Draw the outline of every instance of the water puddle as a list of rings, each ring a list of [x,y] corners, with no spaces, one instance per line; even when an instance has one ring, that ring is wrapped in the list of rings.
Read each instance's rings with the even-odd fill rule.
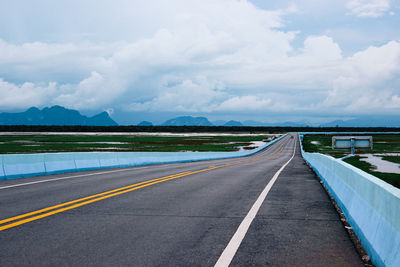
[[[382,157],[383,156],[388,154],[381,154],[377,155],[369,154],[363,154],[360,160],[363,161],[370,163],[374,167],[374,171],[385,173],[393,173],[400,174],[400,164],[395,163],[383,160]]]

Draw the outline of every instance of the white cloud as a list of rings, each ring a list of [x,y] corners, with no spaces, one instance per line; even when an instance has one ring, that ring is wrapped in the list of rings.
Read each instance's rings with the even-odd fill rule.
[[[342,52],[338,44],[331,38],[327,36],[309,36],[304,42],[303,56],[307,57],[312,60],[316,60],[320,62],[323,61],[333,61],[342,59]]]
[[[0,108],[5,109],[12,109],[25,107],[38,106],[43,106],[56,91],[56,83],[51,83],[46,86],[38,86],[32,83],[26,82],[19,86],[12,83],[7,82],[0,78]]]
[[[216,109],[216,110],[221,111],[247,111],[245,112],[252,111],[259,111],[266,110],[270,109],[271,100],[269,99],[263,99],[259,97],[255,96],[236,96],[231,98],[230,98],[221,103]]]
[[[108,108],[104,110],[108,113],[109,117],[110,116],[114,114],[114,109],[112,108]]]
[[[390,9],[390,0],[351,0],[347,2],[346,7],[350,10],[351,14],[355,15],[359,17],[372,17],[374,18],[382,16]]]
[[[100,108],[107,104],[111,102],[117,97],[124,91],[123,87],[120,81],[116,80],[111,77],[107,79],[97,72],[93,71],[89,77],[82,80],[79,84],[75,85],[71,85],[69,84],[61,86],[61,94],[52,100],[54,103],[78,109],[96,108]]]
[[[393,41],[381,47],[371,47],[352,56],[344,60],[342,67],[333,82],[333,88],[329,93],[324,103],[327,107],[342,107],[344,110],[361,113],[380,112],[395,110],[400,111],[400,106],[398,102],[398,91],[400,87],[400,43]]]
[[[143,25],[145,33],[137,36],[137,29],[131,32],[126,27],[124,31],[125,36],[136,35],[118,42],[87,42],[55,43],[37,42],[17,44],[0,40],[0,75],[2,83],[0,107],[5,108],[57,104],[78,109],[93,109],[124,108],[128,110],[162,112],[169,111],[195,113],[247,111],[256,113],[265,110],[279,112],[294,112],[339,113],[345,111],[352,114],[363,113],[368,102],[369,112],[400,112],[399,95],[400,42],[393,41],[379,47],[371,47],[348,57],[343,56],[340,46],[332,37],[325,35],[306,37],[302,48],[294,48],[293,43],[297,33],[284,30],[284,15],[298,10],[294,7],[275,11],[260,10],[247,1],[221,0],[189,1],[175,0],[169,5],[156,0],[162,7],[161,11],[152,9],[150,4],[143,4],[143,10],[128,9],[120,10],[117,6],[109,12],[123,11],[123,20],[131,26],[136,23],[145,24],[143,12],[155,18],[151,26]],[[352,10],[368,10],[360,8],[364,1],[351,1]],[[4,80],[22,81],[20,86],[5,82]],[[129,15],[136,18],[129,22]],[[143,20],[138,22],[135,14]]]
[[[191,112],[212,112],[218,104],[224,97],[226,93],[222,93],[223,85],[217,82],[209,81],[205,76],[199,76],[192,80],[183,80],[172,86],[164,86],[161,92],[154,98],[152,100],[141,103],[131,103],[128,109],[136,111],[157,111],[161,110],[168,111]]]

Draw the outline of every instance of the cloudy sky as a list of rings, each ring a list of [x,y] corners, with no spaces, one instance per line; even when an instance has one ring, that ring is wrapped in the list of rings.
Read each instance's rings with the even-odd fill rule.
[[[400,114],[400,0],[279,0],[273,1],[259,0],[84,0],[55,1],[51,0],[0,0],[0,111],[21,111],[31,106],[44,107],[56,104],[79,110],[88,115],[107,110],[119,123],[136,123],[142,120],[150,120],[157,123],[176,115],[203,115],[212,120],[222,119],[253,120],[272,122],[282,120],[319,122],[371,114],[389,115]]]

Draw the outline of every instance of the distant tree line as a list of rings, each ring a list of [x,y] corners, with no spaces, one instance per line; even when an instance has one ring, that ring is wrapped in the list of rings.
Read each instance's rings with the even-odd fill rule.
[[[359,131],[364,132],[400,132],[400,127],[393,128],[383,127],[280,127],[260,126],[256,127],[244,126],[54,126],[32,125],[0,125],[0,132],[163,132],[182,133],[205,132],[245,132],[249,133],[264,132],[272,133],[295,132],[355,132]]]

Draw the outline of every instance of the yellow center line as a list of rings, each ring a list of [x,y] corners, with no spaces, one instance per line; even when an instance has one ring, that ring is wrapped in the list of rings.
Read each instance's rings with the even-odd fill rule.
[[[198,173],[216,169],[236,165],[258,161],[267,158],[273,158],[282,152],[286,145],[283,145],[279,151],[271,156],[265,157],[261,157],[257,159],[225,164],[222,165],[212,166],[208,168],[195,171],[188,171],[167,176],[149,180],[131,185],[115,189],[78,199],[31,212],[5,219],[0,220],[0,224],[7,224],[0,227],[0,231],[15,227],[26,223],[50,216],[59,213],[93,203],[102,200],[123,194],[142,188],[167,181],[187,176]],[[10,223],[10,222],[15,221],[17,222]]]
[[[0,231],[1,231],[18,226],[23,224],[43,218],[59,213],[86,205],[102,200],[133,191],[142,188],[152,185],[170,180],[175,179],[186,176],[196,173],[207,171],[209,169],[205,169],[203,170],[195,171],[195,172],[175,177],[168,178],[141,185],[125,190],[103,196],[86,201],[75,204],[67,207],[55,210],[22,220],[9,224],[0,227]]]
[[[171,177],[173,177],[186,174],[187,173],[191,173],[189,170],[188,172],[180,173],[168,176],[150,180],[131,185],[119,188],[101,193],[82,198],[67,202],[53,206],[46,208],[20,215],[6,219],[0,221],[0,224],[3,224],[12,221],[27,217],[44,212],[54,209],[73,204],[82,201],[90,199],[108,194],[118,191],[137,186],[143,184],[149,183],[154,181]]]

